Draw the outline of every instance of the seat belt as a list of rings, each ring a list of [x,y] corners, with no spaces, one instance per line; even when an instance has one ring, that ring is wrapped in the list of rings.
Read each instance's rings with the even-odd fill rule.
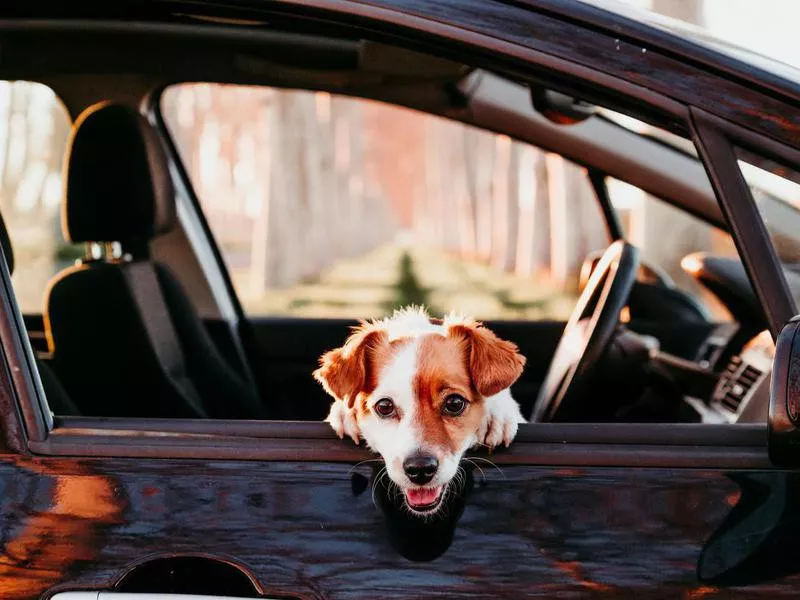
[[[185,357],[161,290],[153,264],[147,260],[122,265],[122,271],[134,298],[151,345],[167,377],[183,398],[200,417],[209,418],[196,387],[189,377]]]

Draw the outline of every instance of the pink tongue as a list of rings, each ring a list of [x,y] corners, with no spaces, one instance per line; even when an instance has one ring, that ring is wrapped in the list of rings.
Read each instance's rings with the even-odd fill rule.
[[[406,491],[407,501],[413,506],[422,506],[432,504],[438,499],[439,492],[438,488],[423,488],[419,489],[410,489]]]

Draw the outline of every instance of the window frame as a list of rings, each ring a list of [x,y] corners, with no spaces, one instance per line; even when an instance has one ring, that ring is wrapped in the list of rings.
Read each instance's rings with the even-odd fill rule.
[[[190,456],[195,458],[281,460],[351,461],[367,453],[338,441],[324,423],[263,422],[250,425],[232,421],[148,421],[137,429],[135,421],[74,418],[50,420],[32,353],[4,263],[0,276],[4,294],[0,302],[0,343],[5,354],[4,369],[0,369],[0,405],[3,409],[7,445],[20,451],[26,447],[35,454],[82,456]],[[632,466],[765,468],[769,466],[764,439],[765,426],[727,425],[574,425],[538,424],[522,427],[516,446],[495,456],[499,464],[628,465]],[[620,95],[688,122],[689,106],[666,96],[667,81],[648,86],[654,77],[641,71],[623,73],[624,65],[601,65],[602,57],[586,56],[582,47],[540,48],[517,33],[497,34],[491,20],[474,21],[475,15],[453,0],[446,3],[455,10],[448,23],[417,5],[408,13],[396,8],[340,0],[327,5],[325,14],[345,20],[355,15],[378,31],[401,27],[417,44],[449,47],[466,55],[487,56],[518,69],[521,62],[531,69],[546,70]],[[524,29],[537,25],[542,34],[562,21],[527,10]],[[652,51],[645,57],[636,57],[639,62],[653,61],[653,66],[685,65]],[[786,106],[755,89],[750,100],[763,106]],[[742,85],[718,75],[715,79],[724,84],[714,92],[721,96]],[[727,109],[732,117],[753,121],[745,107]],[[283,9],[300,8],[300,2],[285,1]],[[143,427],[154,426],[155,435],[147,435]],[[214,433],[202,433],[205,425],[213,426]],[[14,416],[18,406],[22,414],[21,422]],[[501,9],[498,3],[486,11]],[[760,273],[753,273],[754,279],[760,282]],[[607,33],[591,32],[612,39]],[[519,10],[503,5],[502,10]],[[722,203],[729,201],[723,192]],[[168,431],[173,426],[182,431]],[[300,440],[299,445],[286,442]]]
[[[787,283],[778,257],[751,192],[738,164],[734,145],[741,145],[747,148],[760,148],[759,153],[779,157],[795,168],[800,156],[797,152],[764,136],[751,132],[699,109],[690,107],[692,136],[731,229],[731,234],[751,283],[764,310],[774,342],[783,327],[798,311]]]

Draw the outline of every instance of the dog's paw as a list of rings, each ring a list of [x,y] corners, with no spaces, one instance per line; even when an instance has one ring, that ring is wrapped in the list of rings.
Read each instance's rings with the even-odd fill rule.
[[[524,422],[519,406],[507,390],[486,399],[486,413],[478,434],[478,445],[482,445],[492,449],[503,443],[506,447],[510,445],[517,433],[519,424]]]
[[[345,403],[341,401],[335,401],[331,406],[328,416],[325,421],[330,424],[340,439],[343,439],[345,435],[351,438],[356,444],[360,444],[360,433],[357,422],[355,410],[347,407]]]

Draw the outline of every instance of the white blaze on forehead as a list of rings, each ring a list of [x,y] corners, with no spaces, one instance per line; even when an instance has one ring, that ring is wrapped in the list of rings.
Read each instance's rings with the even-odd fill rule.
[[[383,457],[391,477],[396,481],[401,481],[403,477],[402,462],[419,449],[421,432],[416,417],[417,407],[414,390],[414,378],[417,368],[417,361],[419,350],[419,340],[413,339],[399,347],[395,355],[379,373],[377,386],[368,400],[370,407],[383,398],[391,398],[401,418],[383,419],[371,412],[361,421],[361,431],[368,445]]]
[[[416,407],[413,383],[417,367],[419,348],[419,339],[412,339],[399,347],[395,354],[378,375],[378,383],[370,399],[371,404],[382,398],[390,398],[401,413],[404,420]]]

